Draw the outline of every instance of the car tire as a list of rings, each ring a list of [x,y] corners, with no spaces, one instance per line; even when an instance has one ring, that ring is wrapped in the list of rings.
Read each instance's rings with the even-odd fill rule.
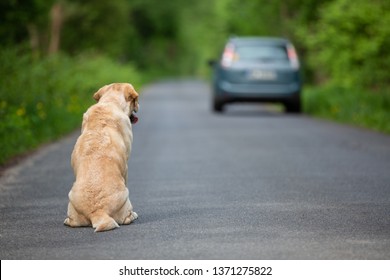
[[[219,113],[223,112],[224,106],[224,102],[223,102],[217,98],[214,98],[213,100],[213,104],[212,108],[214,112]]]
[[[302,111],[301,101],[300,94],[298,94],[293,97],[293,98],[286,102],[285,103],[284,105],[287,113],[301,113]]]

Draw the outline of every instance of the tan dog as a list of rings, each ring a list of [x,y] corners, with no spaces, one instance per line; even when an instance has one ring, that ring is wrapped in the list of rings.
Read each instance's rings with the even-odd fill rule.
[[[103,87],[92,96],[98,103],[90,107],[84,115],[81,133],[75,145],[71,159],[71,163],[76,179],[69,194],[68,216],[63,223],[71,227],[92,226],[96,232],[109,230],[117,228],[121,224],[129,224],[139,216],[134,212],[128,196],[129,192],[126,186],[128,170],[127,162],[130,154],[133,137],[132,132],[132,124],[139,119],[132,113],[139,111],[138,94],[130,83],[114,83]]]

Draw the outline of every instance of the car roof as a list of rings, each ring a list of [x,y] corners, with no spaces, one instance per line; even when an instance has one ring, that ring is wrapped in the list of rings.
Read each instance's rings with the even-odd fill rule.
[[[273,46],[286,45],[291,43],[286,39],[284,38],[274,37],[230,37],[229,42],[234,44],[235,45],[239,46],[240,45],[262,45]]]

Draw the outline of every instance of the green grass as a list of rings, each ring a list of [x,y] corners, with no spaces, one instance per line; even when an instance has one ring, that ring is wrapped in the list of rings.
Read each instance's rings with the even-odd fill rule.
[[[30,150],[41,144],[58,138],[80,126],[83,112],[94,103],[92,96],[101,86],[114,82],[130,82],[138,89],[142,84],[141,76],[132,65],[121,65],[105,57],[89,55],[73,58],[63,55],[59,55],[35,60],[32,56],[20,54],[17,50],[2,49],[0,53],[0,141],[1,148],[0,159],[0,166],[12,157]]]
[[[386,133],[390,133],[390,89],[372,92],[359,89],[350,89],[331,87],[313,87],[311,88],[306,88],[303,95],[304,111],[308,114],[336,121],[355,125]]]

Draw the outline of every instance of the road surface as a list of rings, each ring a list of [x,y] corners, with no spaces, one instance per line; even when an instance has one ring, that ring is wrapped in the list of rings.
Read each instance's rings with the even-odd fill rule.
[[[221,116],[210,111],[208,84],[194,80],[160,82],[146,87],[142,92],[139,121],[134,127],[133,153],[129,162],[129,181],[130,197],[139,218],[134,224],[104,233],[94,233],[92,228],[69,228],[62,224],[67,212],[67,195],[74,179],[70,164],[70,155],[79,132],[38,151],[19,165],[8,170],[0,179],[0,259],[390,259],[390,136],[310,118],[306,116],[289,115],[256,105],[233,105]]]

